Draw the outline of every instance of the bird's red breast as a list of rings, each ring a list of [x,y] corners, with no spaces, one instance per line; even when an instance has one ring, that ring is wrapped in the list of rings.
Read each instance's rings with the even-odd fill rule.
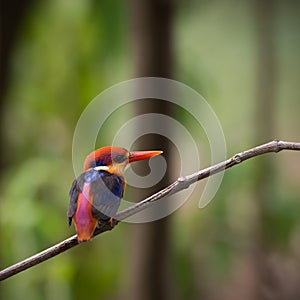
[[[92,211],[92,200],[93,200],[90,196],[90,183],[84,183],[82,191],[78,196],[77,208],[73,218],[79,242],[90,240],[93,235],[95,229],[97,225],[97,219],[93,216]]]

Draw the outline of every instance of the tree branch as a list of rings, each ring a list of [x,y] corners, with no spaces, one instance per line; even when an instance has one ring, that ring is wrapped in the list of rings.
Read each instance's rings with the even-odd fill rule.
[[[117,223],[138,212],[147,209],[153,203],[162,198],[188,188],[191,184],[213,175],[251,158],[267,153],[274,152],[276,153],[282,150],[287,150],[300,151],[300,143],[275,140],[236,154],[232,157],[224,161],[195,173],[190,175],[179,178],[169,186],[132,206],[116,214],[114,218],[112,226],[109,224],[104,224],[101,228],[97,228],[94,234],[94,236],[98,235],[106,231],[113,229]],[[1,281],[29,268],[34,266],[71,248],[78,245],[77,235],[75,235],[59,243],[20,262],[0,271],[0,281]]]

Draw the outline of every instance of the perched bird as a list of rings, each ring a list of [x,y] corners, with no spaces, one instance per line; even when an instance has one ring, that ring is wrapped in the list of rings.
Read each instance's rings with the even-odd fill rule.
[[[118,209],[126,187],[126,183],[124,175],[124,169],[128,163],[145,159],[161,154],[163,151],[142,151],[130,152],[123,148],[115,146],[107,146],[90,153],[86,158],[84,164],[84,172],[74,181],[70,190],[70,202],[68,210],[69,225],[71,225],[73,219],[79,242],[86,241],[91,239],[98,224],[104,221],[107,221],[115,215]]]

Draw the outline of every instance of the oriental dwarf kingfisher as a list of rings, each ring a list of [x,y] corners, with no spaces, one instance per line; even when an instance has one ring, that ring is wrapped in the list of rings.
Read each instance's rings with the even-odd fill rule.
[[[112,218],[116,213],[119,207],[126,187],[126,183],[124,173],[124,169],[128,163],[145,159],[161,154],[163,151],[138,151],[130,152],[123,148],[115,146],[107,146],[94,151],[87,156],[84,163],[84,172],[74,180],[70,190],[70,202],[68,210],[69,226],[74,221],[78,242],[88,241],[92,238],[96,227],[101,225],[101,222],[112,221]]]

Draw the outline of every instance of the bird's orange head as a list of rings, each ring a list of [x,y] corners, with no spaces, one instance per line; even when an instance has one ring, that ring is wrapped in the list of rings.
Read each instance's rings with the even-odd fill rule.
[[[88,169],[95,168],[106,170],[112,173],[116,173],[123,174],[125,166],[129,163],[149,158],[158,155],[162,153],[162,151],[136,151],[130,152],[123,148],[115,146],[107,146],[98,149],[89,154],[86,158],[84,164],[84,171],[87,171]]]

